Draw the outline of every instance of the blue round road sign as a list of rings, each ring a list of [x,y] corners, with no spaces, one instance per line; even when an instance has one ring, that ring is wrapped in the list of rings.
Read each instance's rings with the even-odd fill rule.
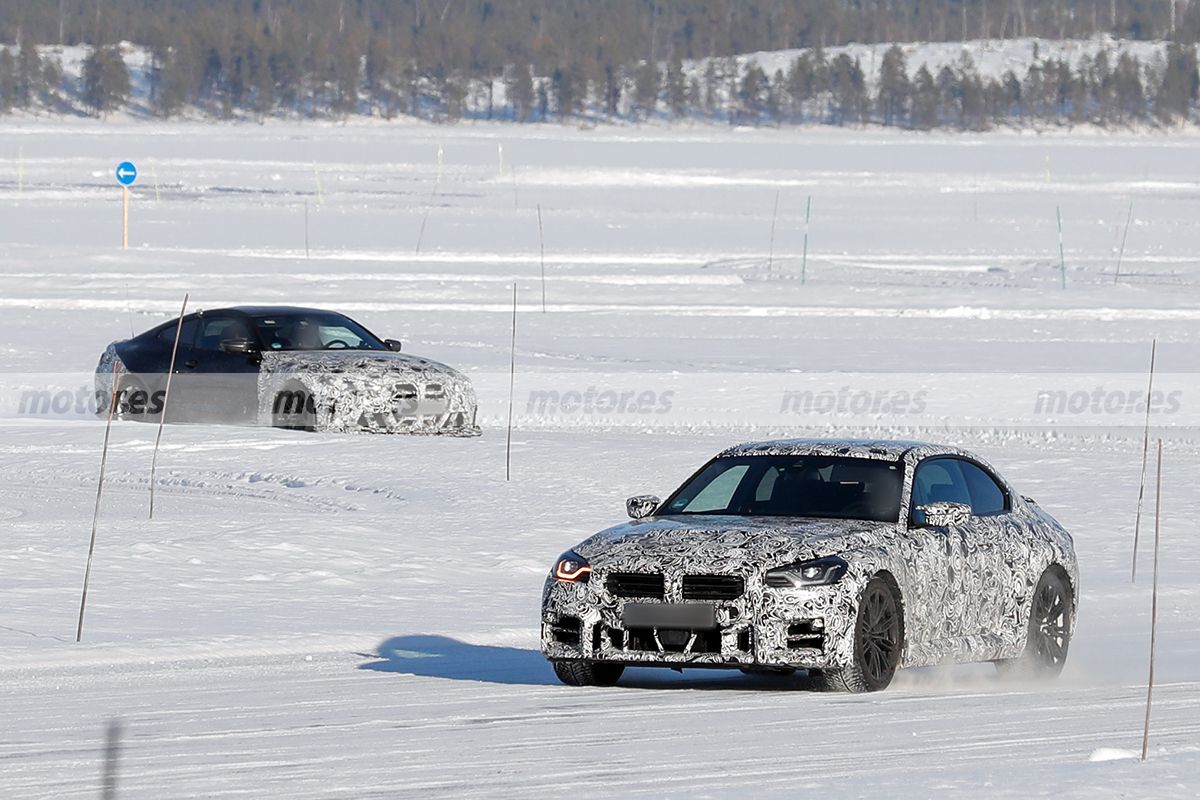
[[[135,165],[129,161],[124,161],[117,166],[115,173],[117,182],[123,186],[130,186],[135,182],[138,174]]]

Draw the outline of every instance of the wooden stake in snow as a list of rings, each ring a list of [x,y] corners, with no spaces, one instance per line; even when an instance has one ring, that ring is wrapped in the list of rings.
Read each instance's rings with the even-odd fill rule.
[[[163,402],[158,429],[152,455],[152,463],[150,475],[150,487],[149,520],[154,518],[154,505],[157,456],[167,413],[172,379],[184,317],[188,301],[188,294],[185,293],[178,322],[166,379]]]
[[[807,197],[806,207],[804,229],[801,280],[802,286],[806,281],[807,256],[809,233],[811,206],[811,195]]]
[[[768,275],[772,272],[773,266],[773,253],[775,237],[777,217],[780,197],[780,193],[778,189],[775,196],[770,232],[769,249],[767,268]]]
[[[439,142],[437,149],[437,182],[440,182],[442,178],[444,166],[444,150],[442,144]]]
[[[304,199],[304,242],[306,259],[310,259],[309,234],[309,207],[308,200]]]
[[[1056,211],[1058,227],[1058,240],[1060,252],[1060,260],[1061,272],[1062,288],[1066,288],[1065,254],[1063,240],[1062,220],[1060,207],[1056,206]]]
[[[123,194],[122,207],[122,222],[123,226],[122,245],[122,249],[128,249],[129,243],[129,217],[130,191],[127,185],[122,187]]]
[[[1160,536],[1161,490],[1163,444],[1160,438],[1157,444],[1157,460],[1155,514],[1155,532],[1152,589],[1151,631],[1149,669],[1144,727],[1141,755],[1141,760],[1145,762],[1148,752],[1148,742],[1154,677],[1158,595],[1158,571]]]
[[[510,480],[511,474],[511,451],[513,410],[514,406],[515,372],[515,345],[517,310],[517,284],[514,280],[513,287],[513,298],[510,355],[510,385],[508,409],[508,418],[506,440],[506,481]]]
[[[97,532],[98,516],[100,508],[106,465],[111,426],[117,401],[120,372],[120,361],[114,361],[112,373],[112,387],[103,443],[101,460],[87,562],[85,572],[77,628],[76,642],[81,641],[83,623]]]
[[[1151,406],[1151,399],[1153,388],[1156,354],[1156,339],[1153,338],[1146,401],[1146,414],[1144,426],[1143,456],[1135,522],[1135,536],[1133,546],[1131,573],[1131,582],[1136,583],[1137,562],[1140,534],[1140,521],[1142,512],[1148,457],[1148,452]]]
[[[502,178],[504,174],[504,168],[503,147],[502,143],[497,143],[498,161],[498,177]]]
[[[432,203],[437,194],[438,184],[436,181],[426,202],[426,207],[422,219],[415,250],[416,255],[420,253],[427,222],[432,209]]]
[[[544,232],[540,204],[537,204],[537,211],[539,236],[541,279],[541,291],[542,311],[546,314],[546,282],[545,263]]]
[[[151,174],[154,185],[155,195],[155,201],[156,205],[161,203],[160,185],[159,184],[156,173],[156,168],[153,162],[151,162]]]
[[[1133,207],[1133,201],[1131,200],[1129,206],[1127,217],[1121,241],[1116,267],[1116,271],[1114,279],[1114,283],[1118,283],[1120,276],[1121,266],[1129,228],[1132,219]]]

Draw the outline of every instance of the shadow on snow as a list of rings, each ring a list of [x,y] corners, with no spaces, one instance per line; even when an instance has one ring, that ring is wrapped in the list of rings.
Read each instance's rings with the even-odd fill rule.
[[[550,665],[539,651],[505,646],[471,644],[441,635],[411,635],[390,638],[380,645],[374,660],[360,665],[359,669],[455,680],[482,682],[507,685],[560,686]],[[683,675],[665,668],[628,668],[616,688],[730,690],[811,689],[811,681],[801,672],[794,676],[774,675],[744,675],[735,670],[691,669]]]

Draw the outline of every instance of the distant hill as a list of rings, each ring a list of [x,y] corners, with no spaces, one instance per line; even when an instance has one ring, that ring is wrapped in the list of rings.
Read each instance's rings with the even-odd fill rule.
[[[526,122],[781,125],[885,125],[918,129],[945,128],[971,130],[1079,125],[1119,127],[1189,124],[1195,120],[1200,81],[1195,46],[1156,41],[1122,41],[1102,36],[1081,40],[1020,39],[898,44],[861,44],[759,52],[720,57],[640,63],[600,82],[583,80],[556,69],[547,74],[509,64],[491,78],[411,76],[407,86],[371,75],[364,59],[340,81],[299,77],[295,88],[272,85],[269,92],[248,80],[235,95],[221,90],[217,66],[210,63],[208,91],[188,94],[173,86],[169,55],[126,42],[101,48],[74,46],[0,47],[0,112],[21,115],[97,116],[139,119],[395,118],[413,117],[445,122],[486,118]]]

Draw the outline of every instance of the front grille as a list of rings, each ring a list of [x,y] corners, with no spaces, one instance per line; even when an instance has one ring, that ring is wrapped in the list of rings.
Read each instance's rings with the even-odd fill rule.
[[[660,573],[656,574],[646,573],[628,573],[614,572],[607,575],[606,586],[607,590],[611,595],[621,597],[663,598],[664,594],[664,576]]]
[[[668,629],[657,629],[657,639],[655,629],[630,629],[626,634],[625,649],[637,651],[671,653],[716,654],[721,652],[721,633],[717,630],[696,631]],[[687,645],[691,641],[691,648],[688,652]]]
[[[682,595],[684,599],[693,600],[735,600],[743,594],[745,589],[744,580],[740,576],[718,575],[688,575],[683,578]]]

